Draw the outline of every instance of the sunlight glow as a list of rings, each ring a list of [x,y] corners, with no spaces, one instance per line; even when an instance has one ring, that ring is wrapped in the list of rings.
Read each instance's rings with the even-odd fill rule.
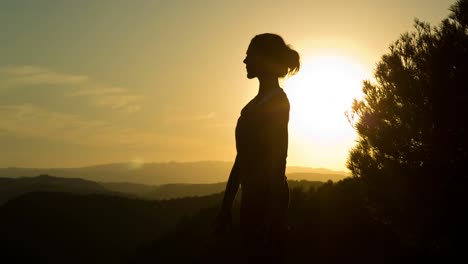
[[[360,98],[362,82],[369,77],[363,67],[353,59],[342,56],[322,54],[308,57],[302,60],[301,69],[297,75],[285,81],[285,85],[291,105],[289,131],[290,129],[291,148],[290,155],[292,160],[296,161],[300,164],[307,163],[321,164],[325,166],[345,168],[345,162],[349,148],[353,146],[356,133],[347,120],[344,113],[350,109],[353,98]],[[338,161],[342,164],[334,164]]]
[[[139,158],[135,158],[131,160],[128,165],[130,170],[134,170],[139,169],[144,165],[144,160]]]

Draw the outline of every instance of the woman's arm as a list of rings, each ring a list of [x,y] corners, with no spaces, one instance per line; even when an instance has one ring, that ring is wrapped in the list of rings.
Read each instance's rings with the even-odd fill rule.
[[[284,205],[284,192],[287,187],[285,180],[285,174],[288,144],[288,133],[289,111],[289,102],[284,100],[275,105],[272,112],[269,113],[268,121],[266,125],[267,133],[267,138],[266,147],[267,147],[265,167],[267,175],[267,193],[268,197],[267,220],[270,223],[280,219],[283,213],[281,209]]]
[[[240,181],[239,163],[236,155],[236,160],[235,160],[231,170],[224,194],[223,202],[221,206],[221,210],[212,225],[213,230],[214,234],[223,234],[229,227],[232,223],[232,218],[231,213],[232,205],[236,196],[237,190],[239,189]]]
[[[219,213],[212,224],[213,233],[218,235],[223,233],[227,231],[229,227],[232,223],[232,217],[231,211],[234,200],[240,184],[240,175],[237,155],[235,161],[228,179],[224,196],[221,209]]]
[[[238,162],[238,155],[237,155],[233,166],[230,173],[226,187],[224,196],[221,209],[221,213],[230,214],[234,199],[238,190],[240,183],[240,174]]]

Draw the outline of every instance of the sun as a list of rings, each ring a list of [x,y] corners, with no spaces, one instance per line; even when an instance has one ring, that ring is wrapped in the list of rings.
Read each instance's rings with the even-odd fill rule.
[[[352,147],[356,134],[343,113],[350,109],[353,98],[361,98],[361,89],[363,80],[368,79],[368,75],[364,67],[351,58],[343,56],[330,54],[319,54],[321,55],[309,56],[302,60],[301,69],[297,75],[286,80],[285,85],[291,106],[289,127],[290,135],[290,158],[298,164],[308,164],[312,163],[335,168],[345,168],[344,164],[350,147]]]

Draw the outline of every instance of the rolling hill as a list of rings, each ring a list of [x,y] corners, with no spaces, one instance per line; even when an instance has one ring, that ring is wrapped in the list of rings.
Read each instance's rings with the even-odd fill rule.
[[[107,189],[98,183],[77,178],[62,178],[45,175],[41,175],[36,177],[6,178],[0,178],[0,205],[4,203],[10,199],[27,193],[40,191],[47,192],[60,192],[80,194],[111,194],[115,195],[118,193]]]
[[[167,184],[156,186],[140,184],[126,183],[101,183],[75,178],[63,178],[46,175],[41,175],[36,177],[4,178],[0,178],[0,205],[16,197],[33,192],[55,192],[75,194],[104,194],[124,197],[145,199],[146,200],[164,200],[191,197],[198,197],[222,193],[225,189],[226,182],[209,184]],[[291,189],[299,187],[306,190],[312,187],[316,187],[321,186],[322,182],[301,181],[289,180],[289,184]]]
[[[43,174],[56,175],[67,178],[79,178],[99,182],[122,182],[151,185],[157,185],[179,183],[206,184],[223,182],[227,181],[228,176],[232,166],[232,162],[214,161],[202,161],[198,162],[179,162],[157,163],[144,163],[140,164],[128,163],[117,163],[75,168],[0,168],[0,177],[15,177],[35,176]],[[328,180],[337,181],[348,176],[347,172],[303,167],[291,166],[287,168],[287,175],[289,179],[299,180],[320,181],[324,181]]]

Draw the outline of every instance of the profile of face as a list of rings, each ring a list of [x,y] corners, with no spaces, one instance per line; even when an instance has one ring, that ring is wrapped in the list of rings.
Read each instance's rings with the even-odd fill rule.
[[[246,53],[246,56],[243,62],[246,66],[247,74],[247,78],[250,79],[256,78],[262,75],[265,71],[265,65],[264,60],[260,53],[251,45],[249,45],[249,47]]]

